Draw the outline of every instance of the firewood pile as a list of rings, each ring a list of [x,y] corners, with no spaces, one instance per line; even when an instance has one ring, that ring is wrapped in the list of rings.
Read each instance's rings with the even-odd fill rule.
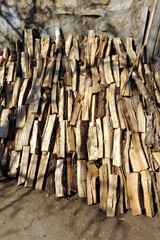
[[[69,196],[78,191],[79,198],[86,198],[89,205],[99,203],[99,208],[106,212],[106,216],[114,216],[118,213],[122,213],[131,208],[133,215],[139,215],[143,213],[151,217],[160,209],[159,201],[160,195],[160,70],[149,64],[144,63],[141,57],[137,58],[137,54],[134,50],[132,38],[127,38],[124,44],[119,37],[110,39],[106,36],[96,37],[93,29],[89,31],[87,37],[69,35],[65,40],[59,28],[55,28],[55,41],[49,37],[41,39],[37,38],[34,30],[28,29],[24,31],[24,41],[11,42],[9,48],[5,47],[1,53],[0,62],[0,176],[6,175],[10,177],[17,177],[18,185],[22,184],[26,187],[30,187],[56,194],[57,197]]]

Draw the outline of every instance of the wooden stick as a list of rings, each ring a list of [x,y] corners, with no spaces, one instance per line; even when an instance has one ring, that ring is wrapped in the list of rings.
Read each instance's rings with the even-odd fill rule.
[[[87,174],[86,171],[87,173],[86,169],[87,171],[86,166],[86,160],[77,160],[77,180],[78,194],[80,198],[83,198],[87,196],[86,179],[87,178],[86,175]]]
[[[109,178],[109,187],[107,201],[107,211],[106,215],[107,217],[111,217],[115,216],[116,211],[117,197],[117,191],[118,177],[117,175],[113,175],[111,174]]]
[[[104,164],[100,167],[99,171],[99,175],[100,191],[100,201],[99,208],[102,210],[106,212],[107,210],[107,203],[108,187],[108,169],[107,164]]]

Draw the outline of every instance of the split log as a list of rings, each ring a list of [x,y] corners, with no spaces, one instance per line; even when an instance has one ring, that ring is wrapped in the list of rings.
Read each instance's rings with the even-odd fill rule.
[[[31,187],[31,189],[34,185],[34,181],[35,181],[37,166],[38,162],[38,155],[36,154],[32,154],[31,157],[30,161],[27,175],[27,180],[26,178],[25,185],[23,186],[27,187]]]
[[[88,87],[85,89],[84,104],[83,102],[82,113],[82,120],[85,121],[89,121],[90,111],[91,102],[92,96],[92,87]]]
[[[124,136],[125,140],[125,144],[123,149],[122,150],[122,161],[124,165],[125,173],[130,173],[130,169],[129,158],[129,152],[130,146],[131,136],[130,138],[131,132],[128,131],[123,133],[125,134]]]
[[[142,210],[140,198],[140,193],[139,180],[140,174],[135,172],[136,173],[131,173],[127,174],[127,191],[129,199],[131,209],[132,213],[134,216],[139,215],[143,214],[142,213]]]
[[[92,85],[93,91],[93,93],[98,93],[100,91],[100,87],[99,82],[100,78],[97,67],[95,66],[91,66],[91,74],[93,82],[93,87]]]
[[[60,124],[60,138],[59,145],[60,143],[59,150],[59,158],[65,158],[65,148],[66,142],[65,144],[66,138],[65,131],[66,121],[61,121]]]
[[[78,96],[75,100],[74,108],[71,119],[70,124],[71,126],[75,126],[78,118],[81,107],[81,104],[79,102]]]
[[[98,37],[92,37],[90,41],[91,42],[90,51],[91,49],[90,54],[90,60],[91,66],[93,66],[95,62],[95,59],[98,46]]]
[[[7,64],[8,70],[6,78],[6,81],[10,83],[11,82],[13,81],[14,72],[15,68],[15,64],[16,63],[12,62]]]
[[[142,170],[144,170],[148,168],[148,163],[141,145],[140,137],[139,133],[133,133],[132,135],[132,139],[133,147],[134,148],[130,149],[130,159],[132,167],[134,172],[138,171],[139,173]]]
[[[115,93],[115,89],[116,85],[115,83],[110,85],[109,94],[109,107],[111,115],[112,122],[113,124],[113,128],[118,128],[120,127],[119,120],[117,112],[116,102]]]
[[[66,126],[66,149],[67,153],[72,153],[76,151],[75,141],[75,137],[74,130],[72,126]]]
[[[141,171],[141,180],[143,191],[144,202],[144,206],[146,211],[146,216],[153,217],[155,213],[154,214],[154,209],[152,193],[152,182],[150,174],[148,170],[143,170],[145,171]]]
[[[77,67],[77,63],[75,59],[70,59],[70,64],[72,76],[72,90],[73,92],[77,91],[77,87],[78,83],[77,85],[78,78]]]
[[[51,58],[50,57],[49,62],[46,69],[43,82],[42,87],[46,89],[51,89],[52,87],[53,72],[55,64],[55,56],[54,58]]]
[[[45,177],[45,191],[49,192],[50,193],[55,193],[55,172],[57,160],[55,156],[54,156],[51,152],[49,161],[48,166]]]
[[[108,187],[108,168],[107,164],[103,164],[100,168],[99,171],[99,175],[100,191],[100,201],[99,208],[104,211],[106,212],[107,210],[107,203]]]
[[[29,144],[29,140],[31,132],[32,127],[34,120],[34,115],[32,114],[28,114],[26,122],[24,128],[23,126],[22,139],[22,145],[24,146],[28,146]]]
[[[105,112],[106,96],[106,90],[105,85],[100,84],[100,91],[98,95],[97,114],[96,113],[97,117],[97,118],[101,118],[104,117],[106,112]]]
[[[69,57],[70,47],[71,49],[72,40],[73,36],[70,34],[67,38],[65,42],[65,53],[67,57]]]
[[[121,81],[120,92],[121,96],[125,96],[126,97],[130,96],[130,88],[129,75],[127,67],[126,69],[125,67],[121,73],[121,77],[120,75]]]
[[[153,146],[154,142],[154,127],[153,123],[154,117],[153,119],[153,114],[149,114],[151,115],[146,116],[146,137],[145,142],[148,148],[151,148]]]
[[[57,84],[58,81],[60,68],[61,64],[62,54],[60,53],[58,53],[56,60],[56,64],[54,76],[53,81],[54,84]]]
[[[115,80],[116,86],[118,89],[120,86],[120,79],[119,64],[119,60],[118,55],[112,55],[113,67],[112,65],[113,71],[113,75]]]
[[[51,95],[51,113],[54,114],[58,113],[57,100],[57,85],[55,84],[54,83],[52,88]]]
[[[59,99],[59,121],[63,121],[64,119],[64,101],[65,93],[65,89],[63,86],[60,90]]]
[[[42,38],[41,41],[41,54],[43,58],[45,58],[49,55],[48,54],[49,51],[51,38],[49,37],[45,37],[47,38]]]
[[[93,203],[97,203],[97,196],[96,185],[96,181],[99,175],[99,171],[95,164],[96,163],[90,162],[88,162],[87,165],[88,169],[87,176],[87,199],[88,205],[92,205]]]
[[[12,101],[10,108],[11,106],[11,108],[16,106],[17,104],[19,93],[22,81],[20,77],[16,77],[13,88],[12,97],[11,103]]]
[[[107,200],[107,209],[106,216],[109,217],[114,217],[116,213],[117,197],[117,189],[118,181],[118,177],[117,175],[113,175],[111,174],[109,178],[109,186]]]
[[[95,94],[93,95],[92,93],[91,107],[90,120],[89,124],[91,125],[89,126],[95,126],[96,111],[96,95]]]
[[[137,55],[133,49],[133,39],[131,38],[126,38],[126,47],[127,53],[130,59],[132,64],[134,64],[137,59]]]
[[[77,182],[78,194],[80,198],[83,198],[87,196],[86,180],[87,176],[86,161],[87,160],[77,160]]]
[[[63,178],[64,164],[64,159],[57,159],[57,161],[55,173],[55,192],[57,197],[64,197],[65,194],[63,182]]]
[[[8,137],[9,129],[9,117],[11,113],[12,112],[8,109],[3,109],[1,113],[0,120],[0,138],[6,138]]]
[[[113,165],[118,166],[118,167],[122,166],[122,160],[121,147],[121,143],[122,129],[120,128],[116,128],[118,129],[114,129],[114,133],[113,146]]]
[[[24,80],[20,89],[20,91],[18,101],[18,107],[19,107],[24,104],[26,97],[28,89],[29,84],[29,80],[28,79],[24,79]]]
[[[105,78],[106,82],[108,85],[115,82],[112,74],[111,63],[110,56],[109,56],[105,58],[104,61],[104,66]]]
[[[128,129],[128,124],[124,113],[123,106],[121,98],[119,101],[118,99],[117,106],[118,114],[120,123],[120,127],[123,129],[127,129],[128,131],[129,127]]]
[[[146,119],[145,114],[143,110],[142,104],[140,103],[139,102],[137,109],[137,115],[136,113],[137,117],[138,128],[138,132],[145,133],[146,131]]]
[[[29,78],[29,66],[28,53],[26,52],[22,52],[21,55],[21,62],[22,74],[22,78]]]
[[[7,176],[8,165],[9,157],[10,157],[9,154],[9,147],[8,146],[4,148],[4,151],[3,156],[1,160],[1,171],[3,175],[3,176]]]
[[[26,105],[20,105],[22,106],[18,107],[17,111],[16,124],[16,128],[23,128],[25,124],[26,120]]]
[[[23,146],[23,142],[22,144],[23,137],[22,139],[23,135],[22,136],[23,131],[23,128],[18,128],[20,129],[16,129],[15,136],[15,146],[14,147],[16,151],[21,151]]]
[[[73,38],[73,47],[74,57],[78,62],[80,60],[79,53],[79,49],[78,42],[76,38]]]
[[[33,126],[33,128],[30,141],[30,153],[34,154],[38,154],[39,146],[39,140],[38,136],[39,130],[39,121],[37,120],[35,120]]]
[[[126,53],[125,53],[123,44],[120,38],[119,37],[115,38],[114,36],[113,40],[114,46],[116,50],[116,52],[119,56],[120,68],[124,68],[127,64],[127,58]]]
[[[95,126],[91,127],[92,126],[89,126],[88,131],[87,146],[88,157],[89,161],[94,160],[98,160],[98,147],[97,134],[97,130]]]
[[[72,193],[72,154],[67,154],[67,158],[66,156],[67,162],[67,194],[70,196]]]
[[[8,176],[16,178],[17,176],[19,164],[20,162],[21,152],[13,151],[12,150],[10,157],[9,168],[8,172]]]
[[[117,200],[118,204],[118,208],[117,212],[123,214],[124,212],[124,198],[125,194],[124,189],[124,179],[122,173],[123,170],[121,169],[123,168],[117,167],[116,168],[118,179],[118,188],[117,186],[118,191],[117,196],[118,194]]]
[[[25,182],[27,174],[29,159],[30,147],[28,146],[23,146],[21,161],[20,166],[20,170],[18,180],[18,185],[23,184]]]
[[[99,159],[103,158],[103,154],[104,156],[103,151],[104,153],[103,148],[103,138],[102,125],[100,117],[99,119],[96,119],[97,134],[98,144],[98,151],[97,149],[98,153],[98,157]]]
[[[111,158],[112,154],[113,144],[113,128],[111,127],[106,126],[104,119],[103,120],[103,129],[104,145],[104,154],[105,158]]]
[[[76,147],[77,159],[83,159],[85,160],[87,156],[87,153],[86,138],[88,126],[87,122],[81,121],[83,120],[78,120],[77,123],[77,125],[75,129],[76,141]]]
[[[49,159],[50,156],[50,152],[42,152],[42,153],[39,166],[38,171],[36,183],[35,188],[39,190],[42,190],[44,181],[45,174],[46,172]]]
[[[50,115],[49,118],[47,126],[45,131],[44,136],[42,140],[41,150],[42,152],[45,151],[49,151],[50,143],[52,135],[56,120],[56,114],[52,115]]]

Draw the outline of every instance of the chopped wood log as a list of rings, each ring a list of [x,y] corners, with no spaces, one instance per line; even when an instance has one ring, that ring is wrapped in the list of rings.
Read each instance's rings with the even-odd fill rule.
[[[64,197],[65,193],[64,190],[63,179],[64,163],[64,159],[57,159],[57,161],[55,173],[55,192],[57,197]]]
[[[12,93],[13,83],[9,84],[10,83],[7,83],[6,88],[5,103],[5,108],[10,109],[12,105]]]
[[[20,105],[22,106],[18,107],[17,112],[16,124],[16,128],[23,128],[25,124],[26,120],[26,105]]]
[[[76,38],[73,38],[73,47],[74,57],[78,62],[80,60],[79,53],[79,49],[78,42]]]
[[[49,62],[47,66],[46,71],[45,73],[43,82],[42,87],[46,89],[51,89],[52,87],[53,72],[55,64],[55,57],[54,58],[50,58],[49,61]]]
[[[124,181],[123,176],[121,170],[122,172],[122,168],[118,167],[116,167],[117,173],[119,179],[117,180],[119,181],[118,184],[118,192],[120,192],[116,195],[118,195],[117,199],[118,203],[118,213],[119,213],[123,214],[124,212],[124,195],[125,197],[124,190]]]
[[[72,153],[76,151],[75,141],[75,137],[74,130],[72,126],[66,126],[66,149],[67,153]]]
[[[104,66],[105,78],[106,82],[108,85],[115,82],[112,74],[111,63],[110,56],[109,56],[105,58],[104,61]]]
[[[20,162],[21,152],[13,151],[12,150],[10,157],[9,167],[8,176],[16,178],[17,176],[19,164]]]
[[[153,146],[154,142],[154,133],[153,118],[153,114],[149,114],[151,115],[146,116],[146,137],[145,142],[148,148],[151,148]]]
[[[15,146],[14,147],[16,151],[21,151],[23,146],[22,143],[23,145],[22,140],[22,138],[23,134],[22,136],[23,130],[23,128],[20,128],[16,130],[15,135]]]
[[[119,56],[120,68],[124,68],[127,64],[127,59],[126,54],[124,50],[123,44],[120,38],[118,36],[117,38],[113,38],[114,48],[115,46],[116,52]]]
[[[145,133],[146,131],[146,119],[145,114],[143,110],[142,104],[140,103],[139,102],[137,109],[137,115],[136,113],[137,117],[138,128],[138,132]]]
[[[74,109],[72,115],[70,123],[71,126],[75,126],[78,118],[81,107],[81,103],[80,105],[78,98],[76,98],[75,101]]]
[[[117,106],[118,114],[120,123],[120,127],[123,129],[127,129],[128,131],[128,124],[124,113],[123,106],[121,98],[119,101],[118,99]]]
[[[29,144],[29,140],[31,132],[32,127],[34,120],[34,115],[32,114],[28,114],[28,115],[24,128],[23,126],[22,139],[21,137],[22,141],[22,145],[24,146],[28,146]]]
[[[51,38],[49,37],[45,37],[47,38],[42,38],[41,41],[41,54],[43,58],[46,58],[48,54],[50,45]]]
[[[126,118],[130,129],[133,132],[138,132],[138,128],[137,119],[135,115],[135,113],[133,107],[132,99],[130,98],[123,97],[122,100],[123,108],[125,115]]]
[[[38,172],[36,183],[35,188],[39,190],[42,190],[44,181],[45,174],[46,172],[49,159],[50,155],[50,152],[42,152],[42,155],[40,161]]]
[[[73,104],[73,95],[72,90],[68,90],[67,93],[67,97],[68,103],[67,101],[68,106],[67,117],[68,122],[70,122],[71,121]]]
[[[65,56],[63,56],[63,62],[62,60],[63,66],[63,67],[65,70],[64,76],[64,80],[65,86],[70,86],[71,88],[72,84],[72,79],[71,68],[69,59]]]
[[[67,162],[67,194],[70,196],[72,193],[72,154],[67,154],[67,158],[66,156]]]
[[[38,120],[34,120],[33,128],[30,141],[30,153],[34,154],[38,154],[39,146],[39,141],[38,137],[39,129],[39,122]]]
[[[99,159],[104,157],[102,156],[104,155],[103,152],[104,152],[103,149],[103,137],[102,126],[101,119],[96,119],[97,134],[98,144],[98,157]]]
[[[1,162],[0,166],[1,164],[1,172],[3,176],[7,176],[8,165],[8,161],[10,156],[9,155],[9,147],[8,146],[4,148],[3,157],[2,155]]]
[[[55,84],[54,83],[52,88],[51,95],[51,113],[54,114],[58,113],[57,102],[57,85]]]
[[[132,167],[134,172],[144,170],[148,168],[148,165],[147,160],[142,147],[139,133],[133,133],[132,135],[132,139],[133,147],[134,148],[130,149],[130,159]]]
[[[38,53],[39,55],[41,52],[41,40],[37,38],[35,40],[34,55],[36,58]]]
[[[52,114],[54,115],[50,115],[49,118],[47,126],[42,140],[41,150],[42,152],[47,151],[49,151],[50,143],[52,135],[56,120],[56,114]]]
[[[127,67],[126,69],[125,67],[121,73],[121,77],[120,75],[121,81],[120,92],[121,96],[125,96],[126,97],[130,96],[130,90],[129,75]]]
[[[65,45],[65,54],[68,58],[69,56],[70,50],[72,42],[73,35],[72,37],[71,33],[66,40]]]
[[[101,84],[106,85],[104,86],[108,85],[106,83],[105,77],[104,66],[104,61],[101,57],[99,60],[99,68],[100,80]]]
[[[83,198],[87,196],[87,188],[86,184],[87,174],[86,164],[86,160],[77,160],[77,180],[78,196],[81,198]]]
[[[88,162],[87,165],[88,169],[87,176],[87,199],[88,205],[93,205],[91,204],[97,203],[97,196],[96,185],[96,181],[99,175],[99,171],[94,162]]]
[[[97,114],[96,114],[97,116],[95,117],[100,118],[104,117],[106,112],[105,112],[106,96],[106,90],[105,85],[100,84],[100,91],[98,95],[98,99]]]
[[[19,107],[24,104],[27,93],[29,82],[29,80],[28,79],[24,79],[24,80],[20,89],[20,91],[18,101],[18,107]]]
[[[59,121],[63,121],[64,119],[64,98],[65,90],[63,86],[60,90],[59,103]]]
[[[19,93],[19,92],[21,85],[22,81],[20,77],[16,77],[13,88],[12,97],[10,108],[11,106],[11,108],[16,106],[17,104]]]
[[[93,95],[92,93],[91,107],[90,120],[89,124],[91,125],[89,126],[95,126],[96,111],[96,95],[95,94]]]
[[[98,82],[99,82],[100,78],[97,67],[95,66],[91,66],[91,73],[93,81],[93,88],[92,86],[93,90],[93,93],[98,93],[100,90],[100,86]]]
[[[91,41],[90,51],[91,49],[90,58],[91,66],[94,65],[95,61],[96,54],[98,46],[98,37],[94,38],[96,37],[92,37],[90,43]]]
[[[82,113],[82,120],[85,121],[89,121],[90,114],[90,110],[92,95],[92,87],[88,87],[85,89],[84,104],[83,102]]]
[[[154,209],[152,193],[152,182],[150,174],[148,170],[143,170],[145,171],[141,171],[141,180],[143,192],[144,201],[144,205],[146,213],[147,216],[152,217],[153,217],[155,213],[154,214]]]
[[[8,109],[3,109],[1,113],[0,120],[0,138],[6,138],[8,137],[9,129],[9,117],[11,113],[12,112]]]
[[[4,176],[3,175],[2,166],[2,160],[4,152],[5,146],[5,144],[1,143],[0,143],[0,177]]]
[[[119,60],[118,55],[112,55],[113,67],[113,74],[115,81],[117,89],[118,88],[120,87],[120,80],[119,65]]]
[[[111,127],[106,126],[105,122],[104,124],[104,118],[103,120],[103,129],[104,145],[104,157],[107,158],[111,158],[112,154],[113,144],[113,128]]]
[[[107,209],[106,216],[109,217],[114,217],[116,213],[117,197],[117,189],[118,181],[118,177],[117,175],[113,175],[111,174],[109,178],[109,187],[108,191],[107,204]]]
[[[65,144],[66,146],[65,139],[66,141],[65,131],[66,121],[61,121],[60,124],[60,138],[59,145],[60,143],[59,150],[59,158],[65,158]]]
[[[124,165],[125,173],[130,173],[130,169],[129,158],[129,154],[130,144],[131,136],[130,138],[131,132],[128,131],[124,133],[125,135],[125,144],[122,154],[122,161]]]
[[[155,160],[160,167],[160,152],[152,152],[152,154]]]
[[[21,55],[21,62],[22,74],[22,78],[29,78],[29,66],[28,53],[26,52],[22,52]]]
[[[56,60],[56,64],[55,71],[53,79],[53,83],[56,84],[57,84],[58,81],[60,68],[61,64],[62,54],[60,53],[58,53]]]
[[[119,119],[118,117],[116,104],[115,91],[116,84],[114,83],[115,84],[111,84],[109,90],[109,107],[111,115],[112,122],[113,124],[113,128],[119,128],[120,124],[119,123]]]
[[[77,71],[77,63],[75,59],[70,59],[70,64],[72,76],[72,90],[74,93],[77,89],[77,80],[78,76]]]
[[[97,130],[95,126],[91,127],[92,126],[89,126],[88,131],[87,146],[88,157],[89,161],[94,160],[98,160],[98,147],[97,134]]]
[[[151,174],[151,178],[152,180],[153,186],[155,197],[156,201],[155,199],[157,205],[158,211],[159,216],[160,214],[160,197],[159,192],[160,194],[159,189],[159,181],[160,177],[159,179],[160,175],[159,172],[153,173],[154,172],[149,173]]]
[[[106,212],[107,210],[107,203],[108,187],[108,168],[107,164],[103,164],[100,168],[99,171],[99,175],[100,191],[100,202],[99,207],[101,210]]]
[[[5,79],[5,67],[0,67],[0,87],[3,87]]]
[[[121,147],[121,143],[122,129],[120,128],[116,128],[118,129],[114,129],[113,147],[113,165],[120,167],[122,166],[122,160]]]
[[[129,199],[131,209],[132,213],[134,216],[139,215],[143,214],[142,213],[142,209],[140,199],[140,193],[139,180],[140,174],[135,172],[136,173],[131,173],[127,174],[127,191]]]
[[[81,121],[83,120],[78,120],[77,123],[76,130],[75,128],[76,142],[76,147],[77,159],[83,159],[85,160],[87,156],[87,151],[86,147],[87,149],[86,142],[86,137],[88,126],[87,122]]]
[[[28,166],[29,160],[30,146],[23,146],[21,161],[20,166],[20,170],[18,180],[18,185],[23,184],[25,182],[27,175]]]
[[[32,154],[31,157],[29,165],[28,173],[27,174],[27,178],[25,182],[25,185],[23,186],[28,187],[32,187],[34,186],[34,182],[35,180],[37,167],[38,161],[38,155],[36,154]]]
[[[6,78],[7,83],[8,82],[12,82],[13,80],[14,73],[15,67],[15,63],[13,62],[8,64],[7,63],[8,70]]]
[[[48,166],[45,177],[45,191],[49,192],[50,193],[55,193],[55,172],[57,160],[55,156],[51,153],[49,161]]]
[[[131,38],[126,38],[126,47],[127,53],[132,63],[133,65],[137,59],[137,55],[133,49],[133,39]]]

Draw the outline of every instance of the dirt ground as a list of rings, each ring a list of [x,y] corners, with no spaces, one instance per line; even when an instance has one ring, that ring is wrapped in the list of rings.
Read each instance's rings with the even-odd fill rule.
[[[33,189],[24,188],[22,185],[18,187],[15,179],[0,179],[0,240],[40,240],[42,239],[53,240],[112,240],[116,239],[139,240],[145,239],[146,240],[160,240],[160,218],[157,214],[154,218],[149,218],[143,215],[141,216],[133,217],[130,211],[125,214],[112,218],[106,218],[104,213],[101,213],[98,208],[98,204],[93,206],[88,206],[84,200],[80,199],[75,195],[75,197],[58,199],[53,195],[49,196],[46,192]]]

